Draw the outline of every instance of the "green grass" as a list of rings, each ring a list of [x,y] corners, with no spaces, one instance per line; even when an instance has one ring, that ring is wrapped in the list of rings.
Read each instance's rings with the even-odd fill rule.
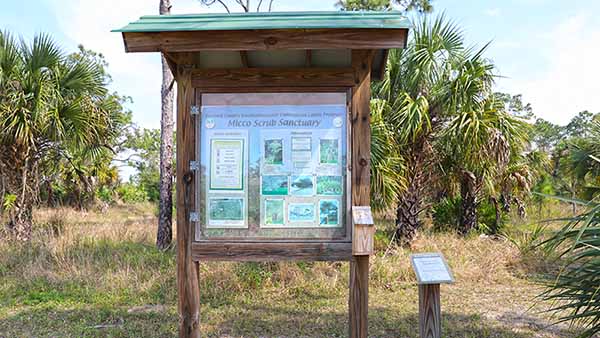
[[[68,210],[43,210],[35,214],[38,226],[32,243],[0,242],[0,337],[173,337],[177,335],[176,261],[174,251],[160,252],[154,248],[155,223],[152,208],[147,206],[113,207],[105,214],[91,212],[86,214]],[[387,224],[383,223],[376,237],[378,254],[371,261],[370,286],[369,335],[373,337],[418,337],[417,290],[408,258],[411,252],[443,251],[453,269],[457,283],[442,286],[443,337],[573,337],[575,332],[564,326],[550,326],[553,320],[542,313],[550,305],[533,301],[541,289],[532,281],[539,276],[540,270],[531,268],[528,259],[509,241],[472,236],[465,238],[443,233],[423,232],[410,250],[388,246]],[[206,337],[347,337],[348,263],[299,262],[295,263],[204,263],[200,265],[201,328]]]

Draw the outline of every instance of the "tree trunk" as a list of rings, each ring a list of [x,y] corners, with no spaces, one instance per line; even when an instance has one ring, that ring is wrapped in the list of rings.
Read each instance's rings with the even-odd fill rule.
[[[490,202],[493,204],[495,212],[495,221],[492,229],[491,230],[492,234],[497,234],[500,226],[501,218],[501,211],[498,200],[496,197],[492,196],[490,198]]]
[[[501,193],[500,198],[500,202],[502,205],[502,211],[507,212],[505,213],[510,213],[511,209],[511,198],[510,194],[505,193]]]
[[[33,221],[32,213],[33,207],[32,203],[26,203],[28,202],[19,205],[15,205],[13,212],[9,212],[9,218],[8,229],[16,236],[17,240],[24,241],[28,241],[31,237],[32,233]]]
[[[460,223],[462,227],[461,229],[461,233],[466,234],[477,226],[477,205],[478,205],[476,189],[477,184],[475,175],[471,172],[467,171],[463,171],[461,182],[461,191],[462,203]]]
[[[162,63],[161,107],[161,134],[160,157],[160,184],[159,209],[157,239],[157,248],[164,251],[170,247],[172,239],[172,210],[173,196],[172,192],[173,176],[173,170],[172,166],[173,158],[173,92],[172,88],[173,76],[164,55],[161,55]],[[166,15],[170,14],[171,5],[169,0],[160,0],[159,11],[160,15]]]
[[[18,146],[8,145],[0,148],[1,157],[0,162],[0,171],[3,177],[4,204],[1,206],[8,215],[7,229],[15,236],[17,240],[26,241],[31,239],[33,219],[32,214],[35,197],[32,191],[31,187],[33,183],[32,177],[33,175],[32,170],[33,166],[30,160],[27,159],[27,151]]]
[[[422,202],[420,194],[421,190],[419,186],[420,182],[416,179],[412,179],[410,182],[406,192],[400,197],[396,211],[396,238],[399,243],[403,245],[407,245],[410,244],[416,235],[417,231],[421,226],[422,224],[419,217]]]
[[[54,208],[55,206],[53,195],[54,193],[52,187],[52,185],[50,181],[47,181],[46,183],[47,195],[47,203],[46,201],[47,207]]]
[[[428,155],[426,149],[426,138],[424,137],[415,142],[411,148],[409,157],[410,161],[406,164],[409,172],[407,179],[408,183],[407,190],[400,196],[396,212],[396,239],[399,244],[404,245],[410,244],[416,235],[418,229],[421,227],[422,223],[419,216],[422,211],[423,195],[423,188],[428,180],[429,176],[425,171],[426,159]]]

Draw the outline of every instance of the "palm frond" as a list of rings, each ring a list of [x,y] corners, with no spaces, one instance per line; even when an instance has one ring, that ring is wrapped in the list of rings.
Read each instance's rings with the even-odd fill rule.
[[[21,42],[21,52],[24,58],[25,65],[31,73],[38,73],[44,70],[56,67],[64,58],[59,47],[48,34],[39,34],[34,37],[32,44],[28,44],[24,41]]]
[[[425,96],[419,96],[418,98],[414,99],[406,93],[403,96],[403,101],[398,110],[395,110],[389,114],[388,122],[393,126],[397,126],[397,136],[402,144],[406,144],[414,141],[424,133],[430,132],[431,128],[431,122],[429,114],[429,104]]]
[[[399,195],[405,190],[404,165],[403,160],[400,154],[399,146],[394,136],[394,130],[390,128],[392,126],[384,120],[384,116],[386,115],[390,108],[385,100],[373,99],[371,102],[371,205],[376,211],[382,211],[393,206]]]
[[[590,200],[588,211],[571,219],[562,229],[556,232],[548,239],[541,244],[548,250],[557,251],[562,260],[562,269],[553,281],[545,282],[546,290],[540,295],[541,299],[554,302],[551,310],[559,314],[559,322],[571,322],[587,328],[580,337],[591,337],[600,332],[600,204]]]

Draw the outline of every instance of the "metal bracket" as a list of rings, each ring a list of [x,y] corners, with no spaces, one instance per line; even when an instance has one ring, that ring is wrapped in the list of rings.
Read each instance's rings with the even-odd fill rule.
[[[198,222],[199,220],[199,214],[196,212],[190,212],[189,217],[189,221],[192,222]]]
[[[198,161],[190,161],[189,167],[190,165],[190,170],[195,171],[199,171],[200,169],[200,162]]]
[[[190,114],[193,115],[199,115],[200,113],[200,107],[195,105],[192,105],[190,108]]]

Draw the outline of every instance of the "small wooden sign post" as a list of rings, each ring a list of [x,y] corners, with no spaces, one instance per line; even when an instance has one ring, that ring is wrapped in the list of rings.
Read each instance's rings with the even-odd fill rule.
[[[440,283],[453,283],[454,279],[446,261],[441,253],[424,253],[411,255],[411,262],[417,278],[419,289],[419,329],[421,338],[441,338],[441,312],[440,289]]]

